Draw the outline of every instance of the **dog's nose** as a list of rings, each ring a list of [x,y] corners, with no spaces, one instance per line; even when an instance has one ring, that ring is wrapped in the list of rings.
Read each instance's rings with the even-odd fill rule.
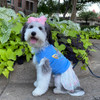
[[[36,32],[32,32],[31,35],[34,36],[36,35]]]

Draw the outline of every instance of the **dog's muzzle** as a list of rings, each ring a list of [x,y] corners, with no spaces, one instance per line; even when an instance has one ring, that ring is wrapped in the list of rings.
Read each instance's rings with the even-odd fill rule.
[[[37,33],[33,31],[31,34],[33,36],[37,35],[35,34]]]
[[[37,41],[38,39],[34,36],[36,36],[36,32],[33,31],[31,34],[30,42],[31,44],[35,44]]]

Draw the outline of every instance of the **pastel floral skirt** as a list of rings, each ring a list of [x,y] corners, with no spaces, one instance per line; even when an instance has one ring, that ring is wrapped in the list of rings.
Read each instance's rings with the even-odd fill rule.
[[[75,88],[80,87],[80,83],[77,76],[76,75],[72,67],[72,66],[71,64],[67,71],[61,74],[61,83],[65,89],[70,91],[74,91]]]

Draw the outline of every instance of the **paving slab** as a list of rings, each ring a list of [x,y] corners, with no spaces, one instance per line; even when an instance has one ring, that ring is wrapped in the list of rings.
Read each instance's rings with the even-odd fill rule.
[[[90,39],[91,42],[95,44],[100,44],[100,40],[94,39]]]
[[[29,83],[25,84],[27,83],[22,84],[22,83],[17,84],[13,83],[11,83],[7,86],[0,99],[1,100],[100,100],[100,99],[97,98],[100,98],[100,79],[95,78],[91,76],[87,76],[89,77],[81,78],[80,81],[81,85],[84,89],[86,93],[84,96],[80,97],[73,97],[67,94],[63,95],[62,94],[56,95],[52,92],[53,88],[50,88],[47,93],[40,97],[33,97],[32,94],[31,94],[34,88],[33,84]],[[96,98],[98,99],[95,99]]]
[[[28,62],[24,62],[24,64],[20,65],[19,65],[16,63],[14,67],[14,71],[10,74],[10,83],[13,83],[11,82],[16,83],[32,83],[36,77],[36,72],[34,64],[33,65],[32,61]]]
[[[8,83],[8,80],[3,76],[1,76],[0,79],[0,94],[1,96],[6,87]]]
[[[99,63],[100,65],[100,50],[96,50],[96,51],[91,53],[91,58],[90,56],[91,64],[95,63],[95,64]]]

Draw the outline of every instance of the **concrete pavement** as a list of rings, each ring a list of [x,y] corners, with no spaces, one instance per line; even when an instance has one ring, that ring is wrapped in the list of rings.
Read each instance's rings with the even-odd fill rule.
[[[82,71],[79,69],[81,64],[78,65],[75,69],[75,71],[78,76],[80,80],[81,85],[84,89],[86,93],[84,96],[80,97],[73,97],[67,94],[63,95],[62,94],[58,95],[56,95],[52,92],[53,88],[49,88],[48,92],[42,96],[40,97],[33,97],[32,94],[31,94],[35,87],[34,88],[33,83],[35,80],[35,70],[32,64],[32,62],[28,63],[25,62],[23,65],[17,65],[17,63],[14,67],[15,70],[10,75],[9,79],[7,79],[2,76],[0,76],[0,100],[100,100],[100,79],[98,78],[93,77],[89,72],[87,68],[87,71]],[[96,49],[96,52],[91,52],[92,57],[91,55],[90,59],[89,64],[91,68],[95,74],[100,75],[100,41],[93,41],[92,39],[93,44],[95,45],[92,47]]]

